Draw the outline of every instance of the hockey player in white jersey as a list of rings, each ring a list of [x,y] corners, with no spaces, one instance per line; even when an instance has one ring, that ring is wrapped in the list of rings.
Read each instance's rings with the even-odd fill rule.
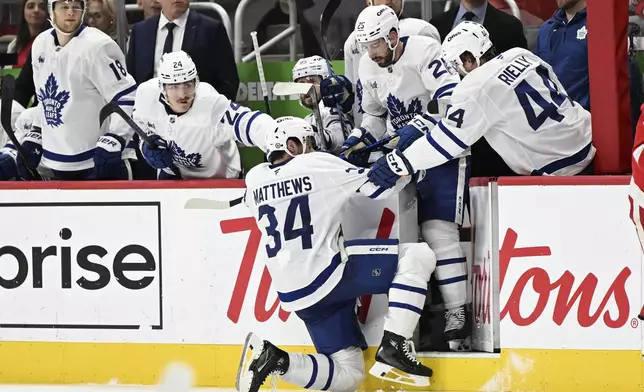
[[[32,143],[39,146],[42,138],[40,127],[33,128],[34,119],[41,115],[41,109],[37,106],[22,110],[14,123],[14,130],[17,141],[23,146],[28,146]],[[22,171],[18,172],[17,160],[18,154],[16,149],[12,142],[7,138],[2,148],[0,148],[0,180],[4,181],[25,178],[30,178],[30,175],[22,165]],[[51,175],[45,167],[41,164],[37,167],[41,175],[46,174],[49,179]],[[22,107],[14,101],[14,109],[17,105]]]
[[[270,129],[275,127],[274,120],[268,116],[233,103],[214,89],[210,84],[199,81],[196,66],[188,54],[182,51],[163,54],[158,69],[158,77],[141,84],[136,92],[134,118],[138,125],[149,134],[155,144],[151,145],[141,142],[141,149],[143,157],[150,166],[158,170],[158,179],[225,178],[239,178],[241,174],[241,163],[236,141],[252,146],[251,133],[260,132],[254,139],[263,140],[264,131],[258,131],[258,127],[266,126]]]
[[[435,266],[435,257],[425,243],[399,244],[397,240],[383,239],[343,240],[341,224],[348,200],[353,197],[384,198],[391,194],[369,184],[365,185],[368,172],[328,153],[314,151],[314,130],[304,120],[292,117],[277,118],[278,127],[267,136],[267,155],[269,162],[253,167],[246,177],[247,190],[245,200],[263,233],[268,268],[276,288],[283,309],[294,312],[304,321],[318,354],[288,353],[252,334],[248,335],[238,373],[237,388],[239,392],[256,392],[269,375],[278,375],[284,380],[304,388],[334,391],[355,391],[365,377],[362,350],[367,347],[355,313],[356,298],[365,294],[388,293],[389,307],[384,323],[384,335],[370,374],[380,378],[418,386],[428,386],[432,371],[416,360],[410,339],[417,323],[425,300],[427,282]],[[407,179],[396,184],[397,189],[408,183]]]
[[[445,117],[439,121],[418,116],[406,128],[399,130],[400,140],[396,149],[376,162],[369,175],[372,182],[382,187],[392,187],[399,177],[443,164],[459,156],[481,137],[485,137],[489,143],[514,172],[520,175],[577,175],[591,172],[595,149],[592,142],[590,113],[569,98],[551,67],[545,62],[525,49],[515,48],[495,57],[488,33],[482,25],[472,22],[462,22],[447,36],[443,46],[443,56],[450,66],[465,77],[453,92],[451,104]]]
[[[394,134],[416,116],[421,115],[431,118],[426,112],[433,101],[441,102],[440,106],[446,106],[454,89],[460,80],[458,76],[450,73],[441,59],[440,43],[433,39],[421,36],[398,37],[398,20],[394,12],[386,6],[371,6],[362,11],[357,21],[356,38],[366,49],[367,53],[361,58],[359,72],[364,88],[360,103],[364,113],[361,127],[354,130],[343,147],[348,153],[362,145],[369,144],[386,136]],[[418,205],[418,220],[423,238],[435,253],[437,258],[436,281],[444,301],[446,320],[444,338],[453,350],[463,349],[462,343],[471,333],[467,303],[467,269],[465,255],[460,245],[459,229],[462,224],[465,204],[469,198],[468,191],[470,155],[469,150],[461,158],[427,171],[425,177],[417,183]],[[349,160],[356,165],[366,165],[368,155],[355,152],[349,155]]]
[[[306,116],[305,119],[309,124],[316,126],[325,139],[325,146],[328,151],[333,152],[338,152],[346,139],[345,128],[347,133],[353,128],[353,124],[350,113],[353,101],[353,94],[347,94],[346,107],[341,107],[341,110],[346,113],[339,114],[335,106],[329,108],[323,104],[320,93],[320,85],[324,79],[329,77],[327,61],[318,55],[300,59],[295,65],[292,70],[292,78],[295,83],[310,83],[315,86],[320,116],[323,124],[316,124],[316,119],[313,113]],[[306,108],[313,110],[314,101],[309,95],[303,95],[299,102]]]
[[[38,35],[34,41],[31,49],[34,82],[41,112],[41,118],[38,125],[42,130],[42,146],[27,148],[27,163],[18,156],[18,165],[26,165],[33,169],[41,162],[52,169],[57,179],[66,180],[89,179],[131,179],[128,158],[135,158],[134,149],[126,148],[133,132],[124,121],[113,115],[106,130],[99,127],[99,112],[106,103],[112,101],[120,105],[127,114],[131,113],[136,87],[135,80],[126,72],[124,55],[112,39],[100,31],[82,24],[86,8],[85,0],[62,1],[53,0],[48,3],[50,18],[54,27]]]
[[[417,35],[426,36],[435,39],[439,44],[441,40],[440,34],[436,28],[428,22],[424,20],[415,18],[402,18],[402,14],[404,7],[404,0],[366,0],[366,6],[372,6],[385,5],[390,7],[396,14],[399,19],[399,32],[400,36],[413,36]],[[345,76],[354,84],[357,96],[362,94],[362,84],[359,79],[358,70],[361,57],[364,55],[365,51],[362,45],[357,42],[355,29],[345,41],[344,48]],[[356,126],[361,124],[362,116],[362,112],[356,99],[353,111]]]

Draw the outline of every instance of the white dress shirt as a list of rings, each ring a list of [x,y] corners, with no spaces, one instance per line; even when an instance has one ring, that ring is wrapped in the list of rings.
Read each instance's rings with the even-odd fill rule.
[[[166,25],[170,22],[163,13],[160,14],[154,56],[154,77],[157,77],[157,71],[160,59],[161,59],[165,42],[168,32]],[[190,10],[188,9],[185,13],[178,18],[172,21],[176,26],[173,31],[173,41],[172,50],[173,52],[181,50],[184,35],[186,28],[187,20]]]

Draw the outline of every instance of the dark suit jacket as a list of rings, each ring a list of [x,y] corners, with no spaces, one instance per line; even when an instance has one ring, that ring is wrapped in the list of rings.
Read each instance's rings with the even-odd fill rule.
[[[483,25],[488,30],[491,40],[495,47],[497,55],[515,47],[527,48],[527,42],[524,35],[522,23],[515,17],[497,9],[488,3]],[[481,138],[472,147],[471,177],[480,177],[512,176],[516,175],[493,149],[485,139]],[[447,12],[438,15],[429,22],[437,28],[443,41],[451,30],[459,7],[454,7]]]
[[[209,83],[220,93],[235,101],[239,84],[239,79],[233,53],[232,47],[223,24],[219,21],[191,10],[188,16],[186,28],[183,39],[182,50],[189,54],[195,62],[200,80]],[[152,78],[154,73],[154,55],[159,19],[158,15],[133,25],[130,36],[129,49],[127,55],[127,69],[138,84],[142,83]]]

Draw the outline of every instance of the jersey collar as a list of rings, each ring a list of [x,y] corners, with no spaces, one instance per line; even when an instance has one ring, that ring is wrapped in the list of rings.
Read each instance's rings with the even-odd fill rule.
[[[54,38],[54,42],[56,46],[60,46],[60,45],[56,32],[56,28],[51,29],[51,33]],[[75,37],[76,37],[87,27],[85,24],[81,24],[80,26],[75,33],[74,33],[72,38]]]

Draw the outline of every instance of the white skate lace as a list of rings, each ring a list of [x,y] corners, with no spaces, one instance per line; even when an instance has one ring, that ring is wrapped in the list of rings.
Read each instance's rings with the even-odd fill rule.
[[[445,331],[458,330],[462,329],[465,324],[465,313],[463,307],[456,308],[447,310],[445,315],[446,323]]]
[[[402,349],[405,356],[416,365],[420,365],[420,362],[417,360],[416,355],[415,347],[413,341],[409,340],[408,340],[404,342]]]

